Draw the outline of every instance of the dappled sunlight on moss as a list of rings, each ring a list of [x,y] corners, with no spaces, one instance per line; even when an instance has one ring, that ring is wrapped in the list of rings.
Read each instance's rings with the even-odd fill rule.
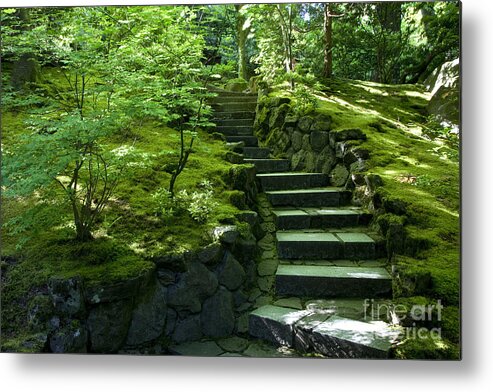
[[[382,176],[384,185],[381,191],[382,198],[403,203],[405,216],[392,215],[398,224],[404,222],[407,237],[403,255],[395,256],[395,262],[398,274],[394,293],[398,296],[418,295],[441,299],[446,306],[445,310],[459,305],[460,281],[459,167],[458,156],[452,149],[439,140],[431,140],[426,134],[426,108],[430,95],[422,86],[405,85],[401,86],[387,86],[376,83],[335,79],[330,82],[325,96],[319,95],[320,102],[319,111],[332,117],[333,129],[360,128],[368,137],[360,146],[370,151],[368,172]],[[427,335],[422,339],[410,339],[398,349],[398,358],[457,358],[458,326],[458,316],[443,323],[443,332],[447,339],[433,340]]]

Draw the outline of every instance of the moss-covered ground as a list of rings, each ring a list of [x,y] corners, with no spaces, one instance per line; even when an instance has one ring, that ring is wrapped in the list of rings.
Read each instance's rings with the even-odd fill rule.
[[[41,203],[37,195],[25,198],[2,198],[2,329],[3,341],[10,336],[19,336],[26,327],[26,308],[29,297],[38,292],[44,292],[49,278],[79,276],[86,282],[93,284],[105,284],[139,275],[154,267],[153,258],[172,253],[182,253],[210,242],[210,229],[222,223],[237,223],[235,215],[238,211],[236,199],[241,199],[239,192],[231,189],[229,178],[232,164],[225,160],[227,152],[224,142],[210,133],[199,130],[188,163],[176,182],[175,193],[185,190],[189,193],[202,190],[200,183],[206,180],[211,183],[213,191],[211,203],[212,209],[199,223],[185,210],[165,216],[160,215],[157,201],[151,196],[161,188],[168,189],[171,174],[167,168],[177,162],[180,142],[179,132],[152,121],[135,121],[103,141],[104,148],[109,151],[123,145],[133,145],[136,151],[145,157],[145,163],[122,175],[117,187],[93,232],[94,240],[82,244],[74,241],[74,226],[70,208],[60,193],[51,203]],[[29,132],[25,123],[27,116],[23,111],[13,112],[3,111],[2,116],[2,142],[5,147],[14,146],[19,136]],[[14,218],[30,220],[34,223],[21,232],[15,231],[16,225],[8,224]],[[34,208],[36,215],[30,216],[28,212]]]
[[[436,128],[436,124],[427,117],[426,107],[431,95],[420,85],[385,85],[371,82],[333,79],[310,91],[317,99],[314,112],[329,115],[332,120],[332,130],[359,128],[367,135],[367,140],[360,145],[369,150],[368,173],[378,174],[383,180],[383,186],[378,192],[386,202],[388,215],[404,224],[410,246],[393,260],[398,272],[394,291],[396,303],[410,304],[408,298],[415,296],[424,296],[429,304],[436,304],[439,299],[445,307],[438,321],[435,316],[434,326],[441,329],[443,340],[437,343],[430,338],[422,339],[410,336],[399,350],[399,356],[405,358],[457,358],[459,353],[460,319],[459,315],[460,293],[460,176],[458,138],[445,138]]]

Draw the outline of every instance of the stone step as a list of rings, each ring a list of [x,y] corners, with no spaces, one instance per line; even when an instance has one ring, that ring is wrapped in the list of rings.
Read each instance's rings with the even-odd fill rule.
[[[344,267],[301,265],[279,265],[276,274],[275,282],[277,295],[288,296],[323,298],[345,297],[350,298],[370,298],[391,297],[392,293],[392,279],[386,269],[381,267]]]
[[[337,207],[348,203],[350,199],[350,192],[340,188],[322,188],[320,189],[308,189],[290,190],[270,191],[266,192],[267,197],[272,206],[277,207]]]
[[[245,147],[258,147],[258,140],[256,136],[226,136],[226,141],[229,143],[233,143],[244,142]]]
[[[316,352],[331,358],[378,358],[382,359],[390,357],[393,348],[400,339],[402,329],[396,328],[384,322],[365,322],[337,316],[332,316],[323,321],[323,315],[315,315],[311,321],[308,317],[302,320],[295,327],[295,344],[294,348],[301,352]]]
[[[210,104],[223,103],[256,103],[257,101],[257,96],[255,95],[244,95],[246,94],[240,95],[222,95],[222,94],[215,97],[210,100]]]
[[[260,182],[263,192],[278,190],[287,190],[322,187],[327,186],[329,182],[329,178],[326,174],[320,173],[288,172],[290,173],[259,174],[257,176]]]
[[[249,97],[258,97],[257,93],[249,93],[234,91],[230,91],[218,88],[217,88],[211,87],[213,88],[209,88],[209,91],[213,93],[217,94],[217,96],[213,98],[225,96],[226,97],[237,97],[235,96],[244,97],[242,96]]]
[[[304,310],[297,311],[293,309],[270,305],[266,305],[257,309],[249,314],[249,334],[254,337],[268,341],[279,346],[283,346],[294,347],[294,330],[295,324],[305,317],[310,315],[310,311]]]
[[[216,119],[224,119],[222,120],[231,119],[248,119],[253,121],[255,118],[255,111],[226,111],[228,112],[222,111],[215,111],[214,114]]]
[[[255,111],[257,105],[256,102],[242,102],[236,103],[238,102],[230,101],[232,102],[216,103],[212,103],[211,106],[215,111],[236,112],[239,111]]]
[[[257,173],[267,173],[282,172],[286,172],[290,170],[290,160],[284,159],[244,159],[245,163],[250,163],[254,164],[257,170]]]
[[[301,352],[308,352],[319,353],[329,357],[342,358],[388,358],[394,344],[398,341],[400,332],[394,329],[387,324],[382,322],[370,323],[332,315],[328,313],[319,313],[308,310],[298,310],[270,305],[266,305],[257,309],[249,315],[249,333],[253,337],[269,341],[278,346],[286,346],[291,347]]]
[[[216,118],[211,121],[213,122],[218,126],[249,126],[253,127],[254,119],[252,118],[244,118],[234,119],[228,118],[224,119],[218,118]]]
[[[376,250],[375,241],[365,233],[357,232],[344,233],[331,232],[280,231],[276,233],[278,256],[285,259],[325,259],[329,260],[344,259],[356,260],[365,259],[374,259],[376,255]]]
[[[269,158],[271,150],[269,148],[253,147],[243,147],[242,152],[244,156],[244,158],[257,159],[265,159]]]
[[[367,225],[371,219],[372,215],[355,208],[342,208],[324,207],[322,208],[278,208],[273,210],[276,226],[278,230],[300,229],[312,229],[333,228],[348,227],[362,225]]]
[[[215,131],[223,134],[227,136],[253,136],[253,127],[251,126],[217,126]]]

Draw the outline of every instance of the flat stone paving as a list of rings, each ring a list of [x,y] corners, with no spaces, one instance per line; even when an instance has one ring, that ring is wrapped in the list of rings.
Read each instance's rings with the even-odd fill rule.
[[[263,341],[255,339],[246,339],[237,337],[233,337],[217,341],[203,339],[199,341],[190,342],[174,345],[168,348],[171,355],[199,357],[221,357],[264,358],[274,358],[301,357],[301,355],[287,346],[275,347]],[[231,342],[225,343],[228,339]]]

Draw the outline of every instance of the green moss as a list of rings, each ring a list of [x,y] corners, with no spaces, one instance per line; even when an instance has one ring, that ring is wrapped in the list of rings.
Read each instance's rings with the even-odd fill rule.
[[[460,359],[460,349],[454,344],[446,340],[436,336],[437,334],[422,328],[423,329],[411,329],[407,331],[410,337],[401,344],[396,350],[396,357],[400,359],[420,359],[443,360],[456,360]]]
[[[406,221],[406,217],[404,216],[400,216],[389,213],[385,213],[378,216],[376,220],[376,223],[379,227],[383,235],[386,235],[388,230],[391,225],[403,225]]]
[[[460,332],[461,328],[460,321],[460,311],[458,307],[454,306],[448,306],[443,309],[442,314],[441,327],[442,325],[442,333],[444,337],[454,343],[459,344],[460,342]]]
[[[237,79],[232,79],[228,81],[225,87],[225,89],[229,91],[240,92],[246,90],[248,87],[248,82],[245,80],[241,78],[235,78]]]
[[[401,244],[400,255],[395,259],[399,272],[399,277],[394,288],[395,295],[423,296],[440,299],[445,304],[453,307],[459,305],[460,279],[459,171],[458,154],[439,141],[430,140],[427,136],[427,121],[424,110],[431,96],[419,85],[385,85],[369,82],[334,79],[328,85],[330,93],[318,95],[319,101],[317,112],[328,115],[332,118],[331,132],[351,128],[360,128],[368,137],[360,146],[370,151],[370,158],[367,163],[371,173],[379,175],[383,180],[384,186],[378,190],[383,213],[378,216],[376,222],[385,234],[391,224],[403,225],[405,229],[405,238]],[[447,339],[457,343],[459,331],[450,320],[447,329]],[[414,342],[416,349],[422,343]]]
[[[231,190],[233,191],[225,191],[224,193],[225,197],[229,200],[231,204],[240,210],[244,210],[248,209],[246,202],[246,196],[244,192],[236,190]]]
[[[0,351],[4,352],[17,353],[39,353],[45,351],[47,343],[47,336],[42,333],[37,334],[24,334],[15,338],[2,339]]]
[[[55,198],[56,202],[41,203],[36,197],[21,199],[2,199],[2,223],[18,216],[35,206],[41,213],[24,232],[16,232],[10,227],[3,226],[2,241],[2,256],[8,256],[17,261],[15,265],[2,265],[2,270],[5,274],[5,285],[2,295],[2,331],[14,338],[27,328],[26,308],[30,298],[45,290],[50,277],[66,277],[79,276],[88,284],[104,285],[142,275],[156,267],[152,260],[158,256],[195,250],[210,242],[209,234],[212,227],[226,223],[237,224],[236,214],[242,206],[240,193],[232,192],[231,172],[236,183],[245,180],[245,167],[231,170],[235,166],[225,160],[227,151],[224,140],[199,129],[188,163],[176,182],[176,193],[185,190],[189,193],[202,190],[200,183],[205,180],[212,182],[214,209],[205,222],[199,224],[192,219],[187,212],[179,212],[169,217],[159,217],[152,194],[161,188],[168,189],[171,170],[176,165],[180,143],[179,132],[150,120],[124,124],[118,132],[103,142],[104,148],[109,151],[124,145],[133,145],[138,152],[143,154],[142,165],[125,172],[93,233],[96,240],[82,244],[73,241],[74,233],[70,208]],[[15,144],[18,136],[29,132],[25,126],[26,114],[3,112],[2,116],[3,140],[9,147]],[[61,78],[55,71],[53,78]],[[23,247],[17,247],[20,239]],[[50,191],[56,192],[55,185]]]

